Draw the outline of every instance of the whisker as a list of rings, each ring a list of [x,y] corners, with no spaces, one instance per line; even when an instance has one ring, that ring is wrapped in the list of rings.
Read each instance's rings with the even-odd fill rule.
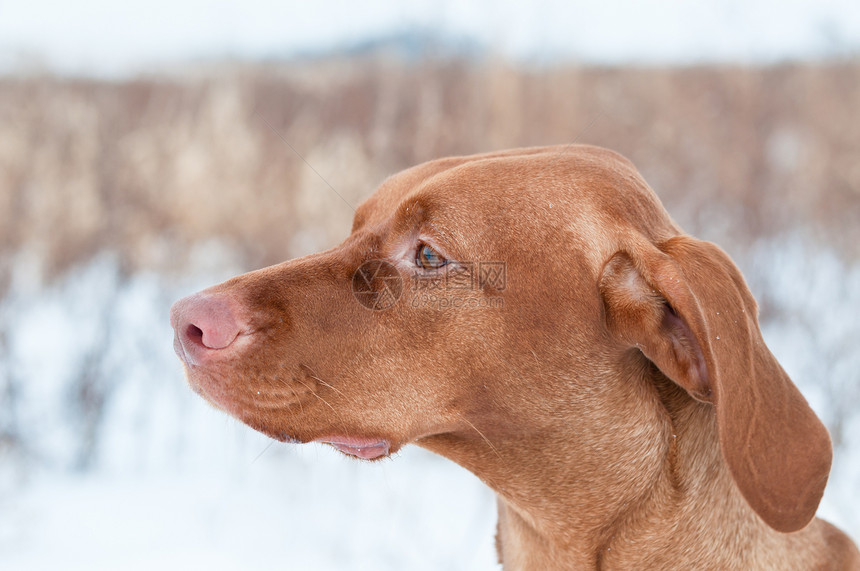
[[[268,451],[271,446],[276,442],[275,440],[271,440],[258,455],[254,458],[250,464],[251,465],[252,465],[258,461],[260,457],[262,457],[265,452]]]
[[[324,381],[318,377],[314,375],[309,375],[311,378],[317,381],[321,384],[327,387],[336,392],[345,398],[348,398],[343,392],[336,388],[332,385]]]
[[[503,458],[496,448],[486,436],[470,421],[464,416],[460,415],[460,418],[468,424],[471,428],[475,430],[479,435],[487,444],[500,460]]]
[[[312,395],[318,399],[323,403],[330,408],[337,418],[342,427],[346,428],[346,424],[339,413],[326,399],[319,395],[305,383],[298,379],[295,380],[304,386],[305,386]]]
[[[304,414],[302,400],[298,393],[292,386],[288,385],[287,386],[293,394],[299,406],[301,414]]]

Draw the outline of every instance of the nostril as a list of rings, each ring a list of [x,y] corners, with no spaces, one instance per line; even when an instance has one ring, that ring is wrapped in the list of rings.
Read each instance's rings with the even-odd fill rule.
[[[201,344],[206,345],[203,341],[203,330],[195,325],[190,323],[186,329],[185,335],[188,339]]]

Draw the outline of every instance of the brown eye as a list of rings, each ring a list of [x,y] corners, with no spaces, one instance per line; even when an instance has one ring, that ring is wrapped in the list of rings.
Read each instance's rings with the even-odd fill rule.
[[[448,260],[443,257],[431,247],[425,244],[421,244],[417,251],[415,261],[417,265],[423,269],[437,269],[447,264]]]

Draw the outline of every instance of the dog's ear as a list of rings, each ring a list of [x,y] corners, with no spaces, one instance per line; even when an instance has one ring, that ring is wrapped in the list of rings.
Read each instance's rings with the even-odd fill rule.
[[[616,253],[605,266],[599,281],[610,331],[629,345],[637,348],[665,374],[696,399],[714,404],[722,455],[739,489],[753,510],[769,525],[778,531],[789,532],[803,528],[814,516],[825,487],[832,458],[830,438],[827,431],[763,342],[757,319],[757,306],[738,269],[724,252],[715,245],[680,235],[655,247],[647,244]]]

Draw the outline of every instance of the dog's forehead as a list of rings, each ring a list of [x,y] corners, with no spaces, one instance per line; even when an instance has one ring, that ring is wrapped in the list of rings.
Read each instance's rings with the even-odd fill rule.
[[[418,200],[424,205],[445,206],[448,211],[457,210],[461,216],[492,216],[495,212],[516,216],[519,226],[549,225],[557,229],[568,229],[571,234],[601,239],[609,250],[619,241],[617,235],[634,230],[655,240],[665,238],[678,232],[655,195],[630,162],[610,150],[583,145],[520,149],[498,153],[440,159],[413,167],[390,177],[357,209],[353,230],[365,224],[373,226],[391,220]]]

